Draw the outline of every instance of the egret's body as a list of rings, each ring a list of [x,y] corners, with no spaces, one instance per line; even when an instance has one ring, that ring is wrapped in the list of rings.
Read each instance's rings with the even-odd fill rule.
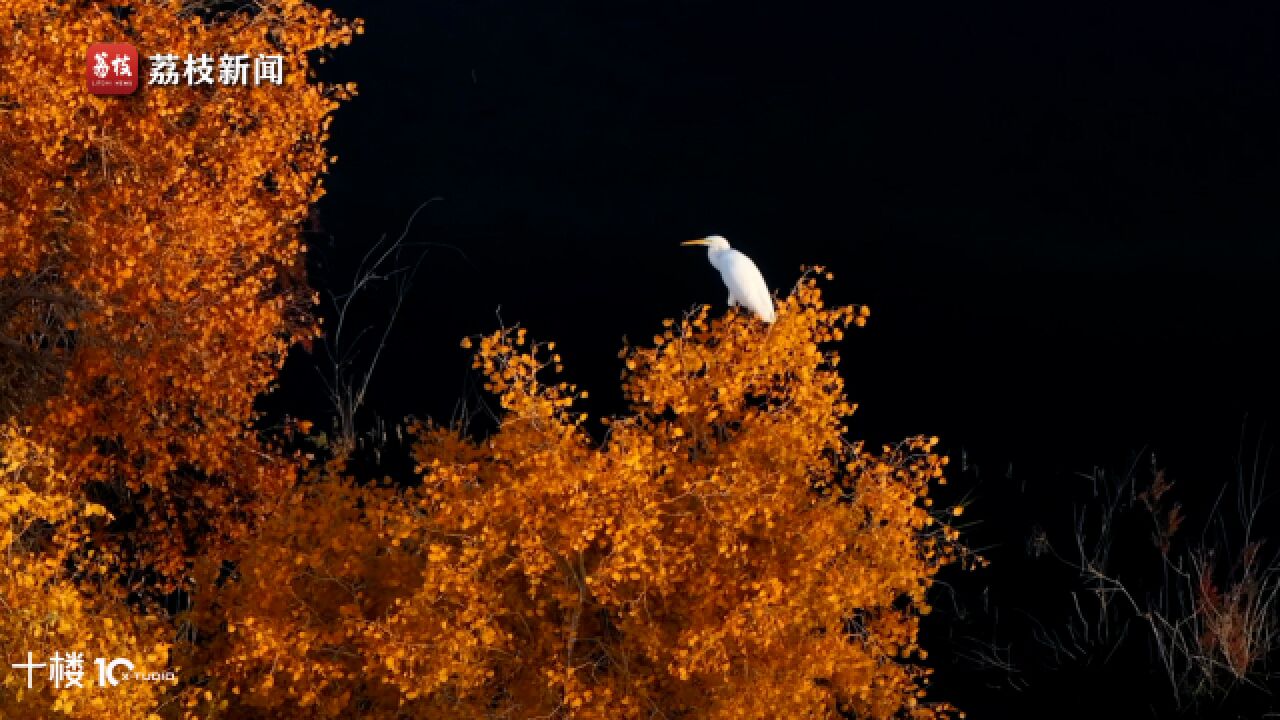
[[[731,248],[727,240],[723,236],[713,235],[702,239],[687,241],[683,245],[707,246],[709,262],[720,272],[723,281],[729,290],[728,305],[742,305],[750,310],[766,323],[773,323],[776,317],[773,300],[762,274],[751,259],[736,249]]]

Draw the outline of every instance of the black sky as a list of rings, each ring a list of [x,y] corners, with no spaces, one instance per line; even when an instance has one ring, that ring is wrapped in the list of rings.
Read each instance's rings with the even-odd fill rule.
[[[358,82],[361,94],[336,116],[333,147],[339,157],[319,212],[328,238],[315,237],[316,283],[339,288],[371,241],[398,231],[420,202],[440,196],[416,221],[409,240],[441,244],[431,250],[373,387],[372,410],[392,420],[408,413],[445,419],[467,390],[468,360],[457,340],[496,328],[498,315],[562,346],[569,379],[591,388],[596,412],[619,411],[617,352],[623,335],[639,342],[696,302],[723,307],[725,292],[703,253],[678,247],[684,239],[718,232],[754,258],[775,290],[791,287],[802,264],[825,264],[837,273],[830,297],[873,306],[872,324],[843,343],[851,395],[862,407],[853,430],[876,441],[924,432],[1002,473],[1011,460],[1034,483],[1153,447],[1213,488],[1227,469],[1246,413],[1256,426],[1275,416],[1277,291],[1280,173],[1279,6],[1266,2],[1229,10],[1193,3],[1098,8],[1079,3],[502,2],[462,0],[415,3],[333,2],[338,12],[367,20],[367,33],[325,65],[324,77]],[[315,397],[314,372],[297,356],[286,378],[286,393]]]

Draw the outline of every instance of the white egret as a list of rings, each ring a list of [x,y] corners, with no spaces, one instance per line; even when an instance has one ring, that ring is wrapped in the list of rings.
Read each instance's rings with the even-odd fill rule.
[[[720,272],[723,281],[729,290],[728,304],[732,306],[736,304],[744,306],[753,312],[766,323],[773,323],[776,317],[773,300],[761,272],[749,257],[737,250],[732,248],[724,237],[717,235],[712,235],[702,238],[681,243],[686,246],[707,246],[709,262]]]

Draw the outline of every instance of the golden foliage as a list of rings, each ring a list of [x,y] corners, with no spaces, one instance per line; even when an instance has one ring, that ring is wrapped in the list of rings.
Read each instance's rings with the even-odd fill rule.
[[[261,504],[293,484],[297,463],[261,441],[252,430],[253,402],[273,381],[289,344],[314,336],[297,226],[322,191],[317,178],[327,168],[326,133],[331,112],[354,88],[317,84],[309,67],[316,52],[346,42],[359,28],[299,0],[267,0],[246,11],[200,18],[181,2],[56,3],[12,0],[0,12],[0,534],[0,648],[7,666],[0,688],[0,717],[148,717],[174,705],[172,694],[192,694],[194,679],[174,662],[170,648],[182,633],[154,601],[198,560],[219,563],[242,540]],[[131,41],[141,52],[280,53],[285,61],[284,85],[249,88],[144,87],[130,97],[95,97],[84,90],[85,50],[91,41]],[[55,653],[85,653],[84,690],[55,691],[38,670],[31,690],[16,662],[46,662]],[[187,683],[134,682],[125,689],[97,688],[95,658],[130,658],[138,672],[176,671]]]
[[[131,657],[140,673],[167,670],[168,648],[161,623],[155,617],[135,612],[126,604],[124,594],[109,577],[114,558],[92,541],[107,518],[104,507],[76,498],[51,454],[16,426],[0,425],[0,551],[4,552],[0,575],[0,632],[6,665],[25,662],[29,651],[35,662],[45,663],[56,653],[79,652],[85,654],[84,690],[55,690],[41,669],[28,690],[26,672],[7,667],[0,683],[0,717],[49,717],[50,710],[69,718],[147,718],[162,702],[168,686],[145,684],[130,686],[127,693],[93,688],[93,657]],[[69,565],[78,568],[74,577],[65,571]]]
[[[290,466],[271,457],[250,431],[253,400],[270,386],[290,344],[313,336],[316,327],[306,314],[313,295],[304,288],[299,224],[322,191],[317,179],[331,160],[324,151],[330,114],[351,89],[314,83],[308,53],[345,42],[359,28],[299,0],[264,1],[257,11],[232,13],[204,22],[173,2],[66,3],[14,0],[0,14],[0,354],[0,411],[16,416],[35,441],[55,450],[62,468],[81,485],[101,484],[143,518],[128,542],[154,570],[179,575],[192,544],[235,532],[232,510],[255,492],[280,490],[291,481]],[[127,39],[141,53],[281,53],[285,68],[282,87],[147,87],[145,81],[133,97],[97,97],[84,90],[85,50],[89,42]],[[41,356],[56,356],[55,372],[29,372]],[[35,382],[57,385],[30,393]]]
[[[0,646],[9,665],[66,651],[133,659],[139,671],[175,671],[179,680],[99,688],[86,665],[86,689],[55,691],[47,681],[27,690],[25,673],[11,667],[0,683],[0,715],[18,717],[266,718],[689,717],[939,717],[951,708],[923,701],[928,672],[916,633],[936,571],[959,557],[955,530],[930,513],[929,487],[946,465],[927,437],[871,451],[846,439],[850,404],[830,344],[867,320],[866,308],[826,307],[813,279],[802,280],[768,329],[742,314],[711,320],[705,308],[665,327],[651,345],[622,351],[628,414],[608,420],[600,442],[575,404],[586,393],[546,378],[561,367],[553,344],[532,345],[522,329],[480,338],[474,361],[502,406],[501,426],[483,441],[431,424],[415,428],[418,482],[408,489],[347,480],[341,457],[307,468],[308,456],[286,453],[254,432],[253,400],[272,385],[289,344],[314,336],[297,225],[321,192],[329,116],[352,89],[316,83],[308,67],[315,52],[347,41],[359,28],[299,0],[265,0],[249,12],[202,15],[179,2],[62,3],[13,0],[0,15],[0,354]],[[283,53],[285,85],[259,88],[144,87],[134,97],[96,98],[82,90],[83,51],[88,42],[124,39],[149,53]]]
[[[568,384],[543,381],[559,362],[553,344],[532,345],[523,329],[499,332],[479,340],[475,361],[503,406],[501,428],[480,442],[447,428],[419,426],[415,453],[423,483],[413,489],[361,488],[341,480],[337,465],[321,470],[276,511],[237,570],[240,578],[212,595],[199,624],[228,623],[227,648],[198,661],[223,696],[276,714],[300,705],[316,716],[448,718],[507,717],[637,718],[650,716],[724,718],[837,717],[841,707],[867,718],[942,717],[950,708],[923,702],[926,677],[916,631],[934,573],[957,558],[956,532],[929,512],[928,489],[946,465],[930,438],[916,438],[873,452],[845,439],[843,422],[851,412],[829,343],[863,311],[825,307],[812,280],[806,280],[782,303],[778,321],[768,330],[744,315],[709,320],[704,309],[668,327],[652,346],[627,348],[624,384],[634,411],[609,421],[606,441],[594,441],[573,402],[585,394]]]

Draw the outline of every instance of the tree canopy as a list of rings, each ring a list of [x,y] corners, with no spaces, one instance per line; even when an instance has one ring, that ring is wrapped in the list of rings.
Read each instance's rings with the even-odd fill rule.
[[[953,709],[924,699],[928,676],[917,628],[938,569],[970,558],[928,496],[947,464],[928,437],[873,449],[848,438],[849,401],[833,344],[867,319],[867,308],[825,306],[814,274],[801,277],[770,328],[735,312],[712,319],[706,307],[669,322],[651,344],[623,349],[625,414],[592,421],[574,405],[586,393],[563,381],[554,343],[531,343],[526,329],[510,328],[465,343],[501,408],[497,430],[484,436],[427,422],[413,427],[414,475],[389,484],[351,476],[343,455],[321,445],[306,422],[263,431],[253,401],[272,389],[287,351],[318,336],[298,226],[323,191],[329,119],[355,88],[317,82],[311,65],[362,28],[299,0],[269,0],[247,8],[205,3],[123,1],[112,6],[15,0],[0,15],[0,543],[0,643],[8,664],[41,663],[33,678],[14,668],[0,681],[0,716],[96,718],[415,717],[939,717]],[[133,96],[95,97],[82,89],[85,46],[115,38],[135,43],[143,53],[272,53],[284,56],[283,84],[256,88],[145,87]],[[143,678],[105,687],[95,659],[128,658]],[[80,653],[81,688],[51,681],[50,664]]]

